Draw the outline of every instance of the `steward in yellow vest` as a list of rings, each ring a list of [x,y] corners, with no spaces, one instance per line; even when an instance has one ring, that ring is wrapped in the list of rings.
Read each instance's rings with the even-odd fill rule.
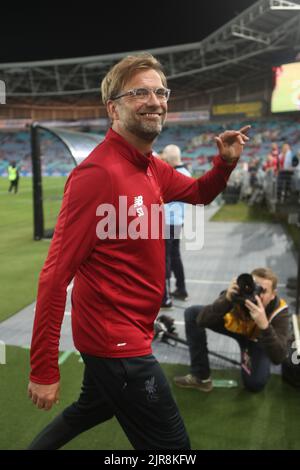
[[[9,181],[15,181],[17,179],[18,175],[18,173],[17,168],[11,165],[8,168],[8,177]]]
[[[19,172],[15,162],[12,162],[8,167],[8,178],[10,185],[8,191],[11,192],[13,188],[15,193],[17,193],[18,189],[19,177]]]

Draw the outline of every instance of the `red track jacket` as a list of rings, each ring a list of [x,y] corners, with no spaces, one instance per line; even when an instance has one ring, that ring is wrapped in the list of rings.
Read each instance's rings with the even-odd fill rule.
[[[58,357],[60,333],[65,307],[67,286],[74,277],[72,296],[72,327],[74,343],[78,351],[101,357],[123,357],[142,356],[151,353],[151,344],[153,337],[153,324],[160,307],[165,283],[165,245],[160,226],[160,233],[148,238],[140,224],[148,221],[148,231],[151,223],[151,206],[178,200],[194,204],[208,204],[224,189],[234,165],[227,165],[220,156],[214,158],[214,167],[197,180],[183,175],[152,155],[143,155],[113,130],[109,130],[106,137],[79,166],[72,171],[66,183],[63,201],[48,256],[40,275],[37,301],[31,348],[31,381],[41,384],[50,384],[59,381]],[[120,205],[128,205],[128,216],[113,217],[113,211],[108,214],[112,207],[118,215]],[[141,237],[125,236],[130,225],[133,232],[140,231]],[[109,239],[101,236],[109,227],[111,232]]]

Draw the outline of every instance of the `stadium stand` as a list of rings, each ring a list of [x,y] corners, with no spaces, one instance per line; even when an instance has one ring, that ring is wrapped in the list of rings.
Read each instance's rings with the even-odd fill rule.
[[[177,125],[166,127],[155,144],[155,151],[160,152],[170,141],[181,147],[184,162],[189,165],[194,172],[206,171],[210,166],[211,158],[216,154],[216,147],[214,143],[214,136],[222,132],[225,127],[237,129],[249,122],[245,121],[210,122],[187,126]],[[253,157],[259,158],[260,168],[270,150],[271,143],[276,142],[280,145],[284,142],[288,142],[291,146],[295,155],[300,151],[300,120],[272,118],[251,121],[252,131],[253,137],[245,149],[242,161],[246,163]],[[17,161],[21,169],[21,176],[31,176],[32,172],[30,157],[31,153],[29,132],[21,131],[19,132],[0,132],[0,144],[1,148],[0,159],[0,176],[7,176],[7,164],[12,160]],[[50,134],[43,131],[41,135],[41,141],[43,160],[43,175],[48,176],[66,176],[73,167],[72,162],[66,162],[65,149],[61,142]],[[98,132],[100,142],[104,137],[104,132]]]
[[[300,0],[289,2],[282,0],[259,0],[200,42],[150,50],[161,62],[166,72],[171,93],[168,120],[164,130],[157,140],[154,149],[158,153],[171,142],[181,147],[184,162],[195,176],[201,174],[210,168],[212,158],[217,150],[212,139],[226,128],[238,129],[245,124],[251,123],[250,141],[247,145],[237,169],[233,172],[223,196],[225,202],[236,202],[241,198],[253,204],[264,200],[273,212],[283,209],[287,213],[298,209],[300,198],[300,164],[285,176],[263,171],[263,165],[270,151],[271,142],[276,142],[280,148],[284,142],[291,146],[294,158],[300,154],[300,125],[297,80],[292,93],[293,97],[294,112],[271,113],[273,97],[277,79],[284,64],[299,66],[300,53],[299,38],[300,12]],[[32,176],[29,125],[37,120],[46,127],[45,121],[55,126],[54,121],[61,120],[61,126],[74,126],[74,122],[82,122],[76,130],[99,134],[99,141],[103,140],[108,124],[105,108],[99,102],[99,83],[109,68],[127,53],[119,53],[97,56],[32,62],[0,64],[0,72],[7,87],[8,104],[1,108],[2,114],[0,121],[0,176],[6,177],[8,163],[13,160],[19,163],[21,177]],[[66,157],[66,150],[62,143],[51,134],[40,133],[42,176],[66,177],[74,166],[72,159]],[[291,98],[284,95],[279,104]]]

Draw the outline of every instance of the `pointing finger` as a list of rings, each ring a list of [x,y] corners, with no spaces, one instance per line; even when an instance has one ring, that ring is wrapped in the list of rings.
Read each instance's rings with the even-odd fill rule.
[[[243,134],[246,133],[246,135],[249,130],[250,130],[251,126],[252,125],[247,125],[243,127],[238,131]]]

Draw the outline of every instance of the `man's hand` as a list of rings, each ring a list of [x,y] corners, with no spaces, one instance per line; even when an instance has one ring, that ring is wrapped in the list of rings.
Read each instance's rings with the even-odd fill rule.
[[[53,384],[47,385],[37,384],[33,382],[29,382],[28,389],[28,396],[32,401],[39,409],[43,409],[47,411],[51,409],[53,404],[57,404],[59,399],[59,393],[60,383],[58,382]]]
[[[247,300],[246,299],[245,304],[249,311],[250,315],[257,325],[259,329],[263,330],[268,328],[269,324],[265,310],[265,309],[259,296],[255,296],[257,303],[257,305],[250,301],[251,300]]]
[[[226,299],[230,302],[232,302],[232,297],[237,294],[239,293],[239,287],[236,281],[237,281],[237,277],[233,278],[226,292]]]
[[[251,126],[247,125],[242,128],[238,131],[226,131],[215,138],[216,143],[218,147],[219,152],[222,157],[228,164],[232,164],[238,160],[243,150],[243,146],[250,138],[246,135],[249,130]]]

